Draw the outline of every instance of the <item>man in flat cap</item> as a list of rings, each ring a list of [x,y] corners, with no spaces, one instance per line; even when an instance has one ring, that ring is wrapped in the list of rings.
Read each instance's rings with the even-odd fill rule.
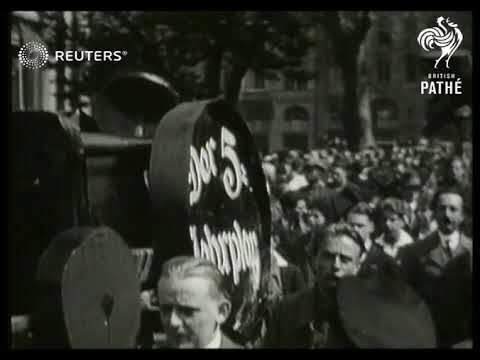
[[[461,189],[452,187],[439,189],[433,201],[435,218],[439,228],[425,239],[414,244],[405,247],[399,255],[406,275],[410,282],[425,299],[430,307],[435,323],[440,347],[449,347],[459,342],[472,338],[472,240],[463,233],[460,227],[464,217],[464,202]]]
[[[362,200],[364,196],[358,186],[349,180],[348,176],[347,167],[348,165],[344,162],[337,162],[331,169],[328,182],[328,187],[318,192],[315,197],[328,222],[332,223],[340,221],[341,218],[345,216],[347,211],[357,203]]]
[[[425,209],[425,204],[428,203],[428,196],[422,192],[423,184],[420,176],[416,170],[408,169],[402,176],[398,185],[398,192],[402,199],[407,203],[406,228],[409,234],[416,240],[423,236],[424,233],[428,231],[429,225],[429,220],[425,213],[427,209]]]
[[[429,310],[423,302],[408,285],[389,272],[375,272],[365,276],[358,276],[364,254],[362,238],[346,224],[336,224],[328,227],[319,258],[318,279],[314,286],[287,297],[272,310],[267,320],[267,331],[264,348],[409,348],[435,347],[435,336]]]

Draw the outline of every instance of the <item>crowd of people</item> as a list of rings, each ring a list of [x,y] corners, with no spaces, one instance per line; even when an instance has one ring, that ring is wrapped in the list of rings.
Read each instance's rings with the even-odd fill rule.
[[[270,250],[262,254],[262,263],[269,264],[262,273],[258,312],[250,338],[239,338],[225,326],[232,314],[233,299],[230,285],[215,264],[206,259],[189,256],[177,256],[163,263],[160,275],[155,281],[155,289],[149,288],[141,292],[142,318],[137,340],[137,348],[453,348],[473,348],[472,249],[472,144],[464,143],[462,148],[446,142],[433,142],[426,139],[402,144],[394,143],[352,152],[341,139],[333,139],[321,148],[309,151],[283,150],[263,156],[262,163],[270,201],[271,217]]]
[[[348,150],[344,141],[335,138],[323,148],[307,152],[283,151],[264,156],[263,166],[270,192],[272,216],[272,268],[280,267],[284,273],[294,273],[280,286],[275,286],[275,279],[269,279],[271,301],[274,309],[280,307],[280,314],[314,312],[308,305],[315,296],[307,293],[322,283],[323,291],[331,284],[334,289],[339,279],[350,276],[363,278],[373,274],[385,277],[388,281],[407,284],[425,305],[432,318],[436,346],[448,347],[471,339],[472,183],[472,157],[470,144],[464,144],[462,150],[450,143],[434,142],[424,139],[414,142],[366,149],[355,153]],[[308,342],[312,335],[296,336],[292,329],[300,320],[291,319],[285,322],[288,336],[270,336],[272,326],[282,329],[278,317],[267,331],[268,346],[312,346]],[[392,323],[404,322],[419,309],[407,307],[403,319],[396,319],[393,310],[388,310],[383,318]],[[418,340],[427,332],[425,324],[422,331],[410,332]],[[373,309],[355,307],[355,311],[367,313]],[[323,337],[325,347],[336,346]],[[318,322],[314,315],[305,318]],[[398,339],[397,346],[406,341]],[[324,313],[336,312],[323,309]],[[322,304],[331,302],[323,299]]]
[[[263,166],[271,202],[272,224],[270,258],[270,271],[264,274],[264,287],[267,291],[265,311],[258,315],[259,332],[257,338],[241,346],[249,348],[401,348],[472,347],[472,152],[468,143],[460,150],[448,143],[433,143],[427,140],[366,149],[355,153],[348,150],[344,141],[335,138],[323,148],[305,152],[293,150],[276,152],[263,157]],[[230,312],[231,301],[217,269],[208,261],[191,257],[178,257],[165,264],[157,288],[160,314],[166,337],[164,346],[209,348],[240,347],[221,330]]]

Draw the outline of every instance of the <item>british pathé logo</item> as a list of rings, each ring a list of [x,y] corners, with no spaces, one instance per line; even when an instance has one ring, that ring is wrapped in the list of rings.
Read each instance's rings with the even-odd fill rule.
[[[457,24],[448,19],[441,16],[436,19],[437,26],[425,29],[420,32],[417,38],[418,44],[427,52],[433,51],[439,53],[434,65],[435,70],[439,68],[439,63],[444,60],[446,69],[450,69],[450,60],[459,47],[463,40],[463,35]],[[426,75],[426,79],[421,82],[421,94],[436,95],[457,95],[462,94],[462,80],[455,73],[446,71],[447,72],[440,72],[434,71]]]
[[[435,49],[439,49],[441,53],[439,57],[435,62],[434,68],[436,69],[440,61],[445,58],[446,66],[447,70],[449,67],[449,61],[451,57],[459,47],[463,39],[463,35],[457,24],[453,23],[449,18],[439,17],[437,19],[438,27],[427,28],[420,32],[417,38],[417,41],[424,50],[428,52]]]

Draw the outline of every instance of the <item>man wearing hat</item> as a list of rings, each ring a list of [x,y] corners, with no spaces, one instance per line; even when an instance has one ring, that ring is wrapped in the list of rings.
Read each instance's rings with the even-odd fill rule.
[[[349,181],[346,164],[342,162],[340,162],[332,167],[327,188],[323,189],[316,194],[316,198],[328,222],[333,223],[339,221],[344,215],[345,217],[347,211],[357,203],[362,200],[363,196],[358,186]]]
[[[425,230],[424,228],[428,228],[428,224],[424,224],[427,220],[422,212],[421,206],[425,199],[426,194],[422,194],[422,181],[419,174],[414,169],[409,169],[402,175],[399,185],[399,190],[402,194],[402,199],[407,203],[406,228],[413,238],[417,240],[419,237],[421,232]]]
[[[346,224],[329,226],[319,257],[318,279],[314,286],[285,298],[270,314],[267,320],[267,332],[264,346],[270,348],[422,348],[435,347],[435,338],[432,321],[428,308],[409,286],[404,283],[391,272],[376,272],[363,276],[357,276],[364,253],[362,238]]]
[[[459,229],[464,218],[462,191],[456,187],[439,189],[433,201],[435,218],[438,224],[438,230],[431,234],[426,239],[404,248],[400,255],[405,273],[410,282],[424,298],[430,307],[435,323],[440,347],[448,347],[465,340],[472,339],[472,241]]]
[[[324,162],[318,158],[310,155],[307,159],[305,166],[306,178],[308,182],[308,186],[303,190],[309,192],[314,192],[318,189],[323,189],[326,185],[323,178],[328,167]]]
[[[408,213],[408,209],[405,202],[396,198],[386,198],[380,205],[380,225],[383,231],[383,232],[375,241],[377,245],[381,247],[386,254],[395,259],[396,259],[400,248],[413,243],[414,242],[412,238],[404,229],[406,225],[406,217]]]

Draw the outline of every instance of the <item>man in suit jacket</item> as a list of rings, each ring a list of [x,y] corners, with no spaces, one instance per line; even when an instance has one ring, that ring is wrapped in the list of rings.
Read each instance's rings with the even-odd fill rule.
[[[410,282],[424,298],[430,307],[435,323],[440,347],[448,347],[472,337],[472,241],[459,230],[464,217],[462,191],[457,188],[445,188],[438,191],[433,202],[436,220],[439,229],[425,239],[403,248],[399,256],[406,275]]]
[[[225,286],[225,280],[216,266],[206,259],[184,256],[179,256],[171,259],[163,265],[162,273],[157,285],[160,316],[166,336],[166,346],[176,348],[240,348],[241,346],[229,339],[221,329],[221,325],[228,319],[231,308],[231,302],[229,294]]]
[[[373,216],[373,208],[368,204],[364,202],[360,202],[349,210],[346,219],[348,224],[353,227],[353,229],[357,231],[364,241],[365,252],[360,269],[360,274],[375,271],[384,271],[387,266],[391,269],[396,269],[397,267],[393,259],[384,253],[381,247],[374,243],[371,237],[375,228]]]
[[[362,276],[358,275],[359,261],[361,254],[360,245],[356,246],[347,231],[336,230],[327,237],[322,250],[324,263],[320,268],[318,281],[314,286],[287,297],[272,310],[267,319],[267,331],[263,346],[267,348],[434,348],[436,343],[433,324],[429,310],[420,297],[401,279],[381,271],[369,272]]]

